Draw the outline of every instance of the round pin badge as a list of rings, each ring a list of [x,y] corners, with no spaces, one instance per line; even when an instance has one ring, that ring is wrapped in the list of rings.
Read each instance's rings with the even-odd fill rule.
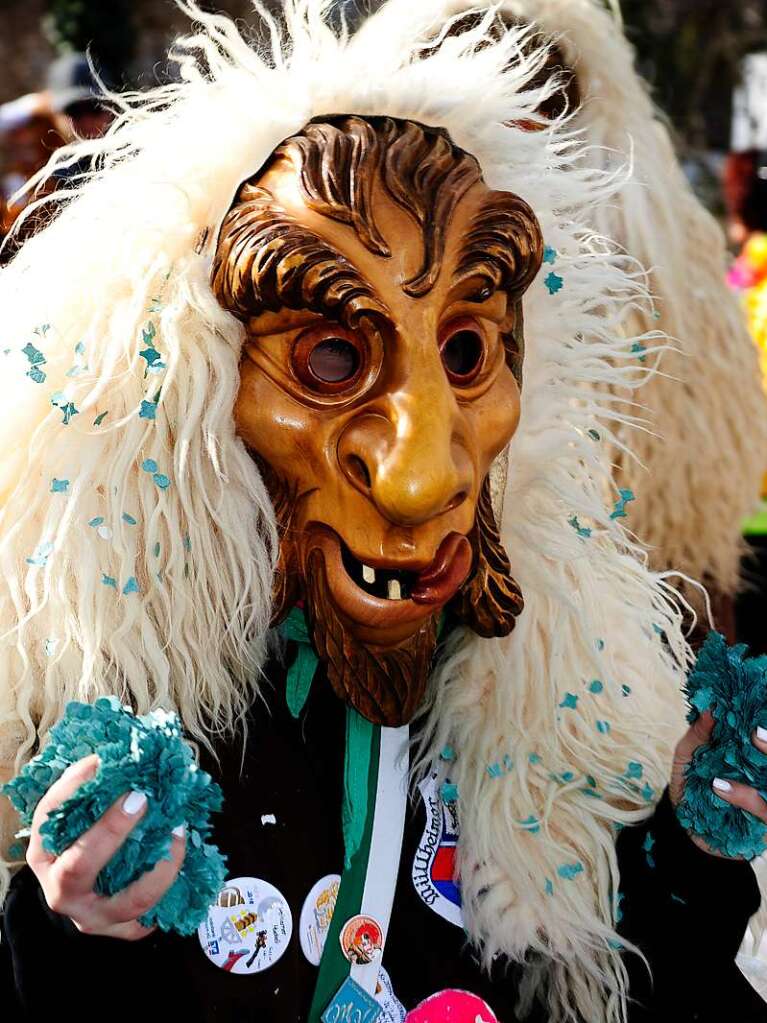
[[[364,915],[356,915],[348,920],[342,929],[340,936],[341,948],[346,959],[354,965],[365,965],[375,961],[380,956],[383,945],[383,933],[381,927],[374,918]]]
[[[287,949],[292,935],[292,916],[288,903],[276,887],[261,879],[250,877],[240,877],[228,881],[220,891],[215,904],[209,907],[207,918],[198,929],[199,941],[207,957],[219,968],[234,974],[254,974],[267,969],[278,961]]]
[[[341,879],[338,874],[330,874],[320,879],[312,888],[304,901],[299,920],[299,933],[301,949],[307,960],[313,965],[318,966],[320,962],[336,903]]]

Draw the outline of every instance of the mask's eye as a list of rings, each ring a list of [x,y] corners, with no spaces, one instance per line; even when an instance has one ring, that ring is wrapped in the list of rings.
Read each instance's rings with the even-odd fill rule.
[[[443,365],[450,381],[456,386],[467,386],[473,382],[483,366],[485,351],[485,339],[481,329],[474,319],[467,317],[451,322],[443,331],[440,338],[440,349]]]
[[[336,394],[351,388],[359,379],[363,372],[366,360],[366,345],[362,338],[340,326],[327,325],[304,332],[297,340],[292,350],[292,363],[295,374],[302,383],[313,391],[323,394]]]

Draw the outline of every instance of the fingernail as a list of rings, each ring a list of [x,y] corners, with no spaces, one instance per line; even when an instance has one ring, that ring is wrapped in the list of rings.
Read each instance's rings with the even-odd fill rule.
[[[732,785],[727,781],[723,779],[715,778],[713,782],[713,788],[719,791],[724,792],[730,792],[732,789]]]
[[[147,798],[144,793],[137,791],[132,791],[124,800],[122,806],[123,813],[133,816],[140,812],[146,804]]]
[[[184,837],[185,830],[185,826],[182,824],[172,829],[172,833],[175,837],[180,839]]]
[[[767,743],[767,728],[759,726],[756,730],[756,737],[761,741]]]

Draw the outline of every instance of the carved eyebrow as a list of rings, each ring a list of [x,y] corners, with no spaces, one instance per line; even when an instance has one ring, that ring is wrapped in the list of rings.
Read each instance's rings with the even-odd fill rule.
[[[271,194],[262,187],[246,183],[241,189],[236,202],[222,223],[212,274],[212,288],[220,303],[243,323],[267,311],[277,312],[281,309],[310,310],[354,329],[364,315],[377,314],[391,320],[391,313],[376,295],[375,290],[350,261],[319,236],[303,226],[276,202]]]
[[[495,191],[487,196],[473,218],[459,256],[453,276],[454,287],[470,279],[478,279],[476,292],[473,297],[485,300],[498,290],[505,291],[511,301],[518,301],[530,285],[540,269],[543,253],[543,238],[537,218],[529,205],[514,193]]]

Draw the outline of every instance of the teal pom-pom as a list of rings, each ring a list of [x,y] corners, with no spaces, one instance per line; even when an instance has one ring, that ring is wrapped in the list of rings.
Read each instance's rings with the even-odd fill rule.
[[[711,789],[714,778],[736,781],[754,787],[767,798],[767,757],[753,745],[752,734],[758,726],[767,727],[767,656],[748,658],[746,646],[728,647],[722,635],[711,632],[700,650],[696,664],[687,681],[686,693],[690,708],[689,719],[692,724],[702,712],[710,711],[715,721],[710,742],[696,750],[687,769],[685,790],[677,811],[682,826],[703,838],[710,847],[726,856],[751,859],[765,851],[767,826],[753,816],[719,798]]]
[[[115,894],[153,868],[160,859],[169,859],[173,827],[186,825],[186,855],[177,879],[159,902],[139,920],[145,926],[187,935],[194,933],[207,914],[226,878],[225,860],[216,847],[206,841],[211,831],[210,814],[222,808],[222,789],[195,763],[190,746],[184,741],[177,715],[158,710],[141,717],[122,707],[116,698],[99,698],[94,705],[70,702],[61,720],[52,728],[46,748],[23,768],[20,774],[2,789],[19,813],[24,827],[29,827],[39,800],[69,765],[95,752],[101,760],[95,776],[81,785],[75,793],[52,812],[40,828],[44,848],[56,855],[61,854],[124,793],[138,790],[148,796],[147,809],[122,846],[98,876],[96,890],[105,895]]]

